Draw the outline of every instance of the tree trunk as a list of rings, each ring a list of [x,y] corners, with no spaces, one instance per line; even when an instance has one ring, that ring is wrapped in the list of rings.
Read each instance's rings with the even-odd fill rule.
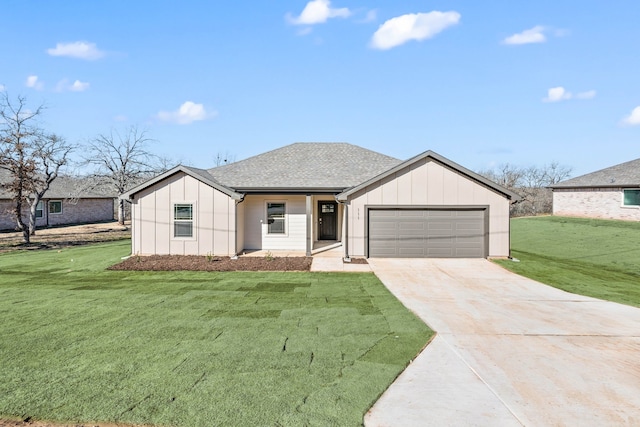
[[[118,222],[120,225],[124,225],[125,221],[125,203],[124,199],[119,198],[118,201]]]
[[[40,201],[40,196],[39,198],[37,194],[36,196],[31,203],[31,205],[29,211],[29,224],[28,222],[29,232],[31,236],[32,236],[36,234],[36,214],[37,206]]]
[[[23,236],[23,240],[25,244],[30,243],[30,234],[29,229],[24,222],[22,216],[22,200],[20,197],[16,203],[14,213],[17,225],[18,230],[22,232]]]

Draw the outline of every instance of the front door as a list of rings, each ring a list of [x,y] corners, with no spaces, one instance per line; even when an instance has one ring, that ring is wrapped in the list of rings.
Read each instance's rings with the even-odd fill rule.
[[[337,203],[329,201],[320,201],[318,204],[318,240],[337,240]]]

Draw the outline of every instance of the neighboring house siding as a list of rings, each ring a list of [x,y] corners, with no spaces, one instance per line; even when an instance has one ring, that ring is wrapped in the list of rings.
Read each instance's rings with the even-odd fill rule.
[[[623,194],[623,188],[591,188],[569,189],[555,188],[553,194],[553,214],[560,216],[571,216],[607,219],[634,220],[640,220],[640,209],[637,207],[625,207],[622,202]]]
[[[259,249],[266,250],[306,250],[306,196],[252,195],[247,195],[242,203],[244,207],[244,249],[249,250]],[[285,234],[268,234],[267,229],[267,217],[266,206],[267,202],[286,202],[285,225]]]
[[[48,213],[48,200],[45,200],[44,209],[44,214],[48,219],[48,226],[79,223],[89,223],[113,220],[114,216],[114,199],[101,199],[96,198],[92,199],[81,199],[72,202],[62,198],[62,212],[58,214],[52,214]],[[51,199],[54,200],[61,200],[59,199]]]
[[[0,200],[0,230],[15,230],[17,225],[17,224],[13,216],[14,203],[8,200]],[[46,225],[46,211],[44,214],[45,216],[36,220],[36,226],[38,227]],[[27,224],[28,220],[29,207],[25,207],[23,210],[23,219]]]
[[[132,253],[141,255],[158,254],[187,255],[236,255],[235,210],[235,202],[227,195],[181,172],[139,192],[132,202]],[[173,208],[176,203],[193,203],[193,238],[175,238],[173,227]]]
[[[375,184],[369,186],[350,197],[348,217],[349,237],[349,255],[354,256],[364,256],[366,251],[366,206],[371,205],[409,206],[489,206],[489,257],[509,256],[509,200],[502,195],[434,161],[423,159]]]
[[[109,221],[114,219],[114,199],[110,198],[87,198],[71,202],[67,199],[50,199],[52,200],[62,200],[62,212],[58,214],[49,214],[48,209],[48,199],[43,199],[43,217],[36,219],[36,227],[55,226],[60,225]],[[9,201],[3,200],[0,203],[0,230],[12,230],[16,228],[16,223],[12,215],[13,203]],[[23,209],[23,216],[25,223],[28,223],[28,218],[29,208]]]

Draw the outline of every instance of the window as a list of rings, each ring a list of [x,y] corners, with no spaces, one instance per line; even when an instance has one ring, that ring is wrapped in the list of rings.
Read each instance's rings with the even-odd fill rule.
[[[42,218],[44,215],[44,205],[43,201],[39,201],[36,207],[36,218]]]
[[[183,203],[185,204],[174,204],[174,237],[179,238],[188,238],[193,237],[193,204]]]
[[[623,190],[623,206],[640,206],[640,189],[630,189],[628,190]]]
[[[335,204],[331,203],[323,204],[325,203],[321,204],[321,212],[324,213],[333,213],[335,208]]]
[[[267,202],[267,214],[268,234],[285,234],[285,218],[286,204],[282,202]]]
[[[49,211],[48,209],[49,214],[61,214],[62,212],[62,201],[49,201]]]

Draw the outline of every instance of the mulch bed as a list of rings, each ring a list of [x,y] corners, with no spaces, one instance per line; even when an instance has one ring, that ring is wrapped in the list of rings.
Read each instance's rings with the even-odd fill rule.
[[[310,271],[312,257],[240,257],[234,260],[229,257],[211,256],[194,256],[164,255],[138,256],[134,255],[119,263],[108,268],[112,270],[141,271]]]

